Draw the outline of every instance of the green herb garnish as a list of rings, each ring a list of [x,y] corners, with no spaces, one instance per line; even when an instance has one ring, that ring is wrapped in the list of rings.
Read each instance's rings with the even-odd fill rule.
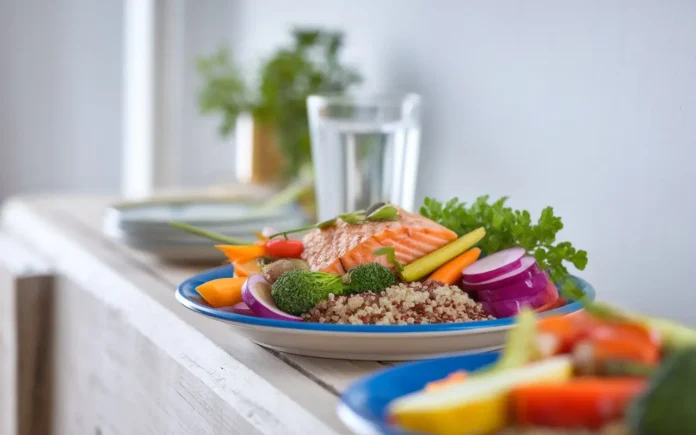
[[[316,227],[320,229],[328,228],[332,226],[336,223],[337,219],[338,218],[333,218],[316,224]]]
[[[350,213],[344,213],[339,215],[339,218],[345,222],[351,224],[361,224],[364,220],[365,218],[364,211],[360,210],[362,211],[358,211]]]
[[[326,221],[321,223],[310,225],[303,227],[286,231],[285,231],[270,235],[268,238],[271,239],[281,236],[287,239],[287,235],[290,234],[307,231],[319,228],[327,228],[333,224],[326,224],[330,221]],[[320,225],[325,225],[324,227],[320,227]]]
[[[426,197],[419,213],[454,231],[460,236],[480,227],[485,227],[486,237],[479,243],[479,247],[488,254],[520,245],[531,255],[535,257],[540,268],[549,272],[550,278],[561,286],[561,292],[570,299],[576,299],[580,291],[570,277],[564,262],[569,262],[580,270],[584,270],[588,261],[586,251],[574,248],[570,242],[556,242],[556,235],[564,227],[560,217],[554,215],[553,208],[549,207],[544,208],[537,222],[533,223],[529,212],[525,210],[515,210],[504,205],[508,198],[503,197],[489,204],[489,195],[478,197],[470,206],[456,198],[445,203]]]
[[[379,207],[373,210],[368,213],[365,219],[372,222],[381,221],[389,221],[398,220],[399,216],[397,208],[388,204],[384,204]]]
[[[387,262],[395,266],[395,267],[400,273],[404,269],[403,265],[396,259],[395,254],[395,249],[389,245],[384,247],[380,248],[373,251],[373,255],[377,256],[386,255]]]
[[[220,234],[201,229],[181,222],[173,221],[169,223],[172,227],[197,235],[207,239],[227,244],[234,245],[253,245],[249,242],[244,240],[237,239]]]
[[[325,229],[334,225],[339,218],[349,224],[359,225],[368,222],[374,222],[392,220],[399,220],[398,209],[392,205],[379,202],[377,206],[373,205],[367,211],[361,210],[349,213],[341,213],[338,217],[320,222],[316,224],[303,227],[296,229],[281,232],[269,236],[269,240],[280,236],[286,237],[289,234],[306,231],[314,229]]]

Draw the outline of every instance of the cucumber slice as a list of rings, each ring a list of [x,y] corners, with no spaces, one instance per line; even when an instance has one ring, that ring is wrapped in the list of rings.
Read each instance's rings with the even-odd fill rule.
[[[464,235],[459,238],[436,250],[405,266],[401,274],[404,281],[409,282],[418,280],[430,274],[441,266],[469,249],[482,240],[485,235],[485,229],[481,227]]]

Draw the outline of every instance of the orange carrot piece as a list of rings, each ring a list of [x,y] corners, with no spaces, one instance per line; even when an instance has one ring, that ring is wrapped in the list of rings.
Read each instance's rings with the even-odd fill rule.
[[[264,256],[266,252],[265,244],[258,243],[253,245],[216,245],[215,247],[223,252],[228,258],[232,262],[240,260],[247,260]]]
[[[620,337],[627,340],[639,341],[651,343],[659,347],[661,343],[661,338],[657,332],[646,327],[640,324],[623,321],[606,321],[597,325],[590,330],[590,336],[598,338],[611,337]]]
[[[234,270],[234,275],[237,277],[247,277],[261,272],[261,268],[259,266],[256,258],[252,258],[245,260],[238,260],[233,262]]]
[[[629,403],[647,387],[647,380],[639,378],[603,378],[579,377],[564,383],[539,383],[524,385],[514,389],[511,393],[511,401],[516,422],[521,426],[537,426],[563,428],[585,428],[596,429],[623,417]]]
[[[594,317],[586,312],[580,312],[575,314],[563,316],[553,316],[542,318],[537,325],[539,345],[543,347],[542,352],[546,355],[573,352],[579,343],[583,343],[581,352],[582,360],[589,363],[595,360],[590,356],[594,354],[593,348],[596,340],[600,356],[611,353],[613,348],[618,353],[617,358],[624,354],[630,360],[651,364],[658,360],[660,353],[660,338],[655,332],[640,325],[626,322],[610,321]]]
[[[428,383],[425,388],[426,391],[435,391],[457,383],[463,382],[467,376],[466,372],[460,370],[452,373],[446,377],[446,378]]]
[[[647,365],[654,365],[659,362],[661,354],[661,344],[659,335],[642,325],[621,321],[604,320],[590,328],[586,337],[576,344],[573,353],[579,365],[589,370],[611,360],[625,360]]]
[[[198,286],[196,290],[209,305],[215,308],[219,308],[228,306],[232,306],[243,301],[242,296],[242,288],[247,278],[243,277],[237,277],[235,278],[223,278],[212,280]]]
[[[565,353],[572,351],[576,343],[588,336],[590,330],[601,322],[584,312],[579,312],[575,314],[551,316],[540,319],[537,325],[537,329],[540,340],[549,341],[553,341],[552,349],[553,353],[548,354]]]
[[[462,271],[477,260],[481,253],[480,248],[474,248],[467,251],[450,261],[441,266],[441,267],[431,274],[428,280],[439,281],[448,285],[452,285],[461,280]]]
[[[654,365],[658,363],[660,359],[660,347],[653,342],[624,335],[618,334],[612,337],[607,336],[603,337],[590,337],[576,344],[574,354],[577,359],[585,365],[589,365],[593,366],[604,363],[608,361],[618,360],[631,361],[648,365]]]

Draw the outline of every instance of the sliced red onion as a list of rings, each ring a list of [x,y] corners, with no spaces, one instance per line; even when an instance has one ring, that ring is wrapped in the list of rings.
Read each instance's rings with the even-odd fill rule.
[[[548,276],[544,272],[537,274],[524,274],[518,275],[519,279],[503,287],[490,289],[486,288],[471,290],[471,293],[475,293],[477,300],[490,302],[493,301],[515,299],[533,296],[542,291],[548,286],[549,282]]]
[[[487,290],[499,288],[507,286],[515,282],[526,280],[543,273],[538,266],[534,257],[530,256],[525,256],[520,260],[520,264],[518,268],[490,280],[476,283],[473,283],[466,280],[462,280],[462,285],[465,290]]]
[[[302,321],[301,317],[292,315],[281,311],[276,305],[271,294],[271,286],[261,274],[254,274],[249,277],[242,288],[242,297],[244,301],[253,312],[258,316],[271,319],[291,321]]]
[[[514,299],[495,301],[482,301],[481,304],[486,311],[497,318],[502,318],[511,317],[517,315],[524,306],[534,309],[538,308],[555,300],[558,296],[558,292],[552,282],[548,282],[550,283],[540,292],[535,295]]]
[[[521,259],[525,256],[526,252],[523,248],[518,247],[516,248],[511,248],[500,251],[487,256],[475,262],[462,271],[462,276],[464,280],[470,283],[476,283],[488,281],[519,268],[521,264]]]

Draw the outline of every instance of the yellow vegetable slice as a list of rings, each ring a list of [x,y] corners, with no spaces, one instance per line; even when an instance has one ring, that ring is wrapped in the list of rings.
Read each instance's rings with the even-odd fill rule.
[[[389,405],[389,413],[400,426],[411,430],[440,435],[467,435],[491,433],[502,429],[509,424],[508,402],[510,391],[517,386],[540,382],[564,382],[572,377],[572,362],[568,356],[558,356],[525,366],[468,379],[463,382],[433,391],[419,391],[396,400]]]
[[[464,235],[461,237],[432,252],[405,266],[401,274],[403,280],[409,282],[418,280],[428,275],[443,265],[471,248],[480,241],[482,240],[486,233],[484,228],[481,227]]]

